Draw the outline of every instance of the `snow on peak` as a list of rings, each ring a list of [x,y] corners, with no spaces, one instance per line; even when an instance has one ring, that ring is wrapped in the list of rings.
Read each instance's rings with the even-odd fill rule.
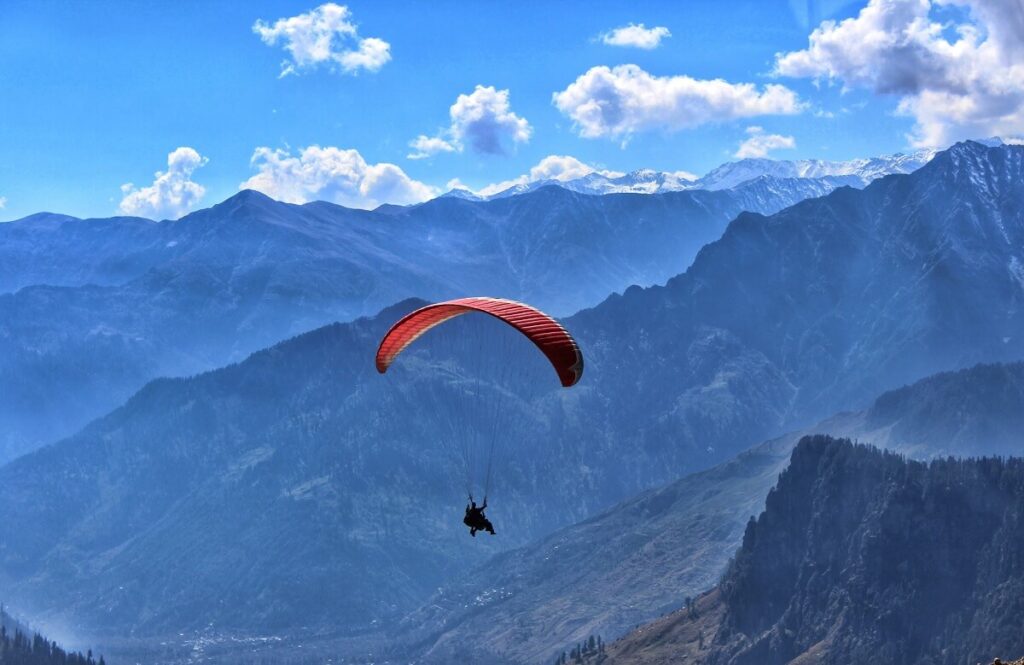
[[[939,149],[922,149],[907,153],[898,153],[876,157],[836,161],[817,159],[789,160],[776,160],[768,158],[748,158],[722,164],[700,178],[686,171],[666,172],[643,168],[626,173],[594,170],[580,177],[530,179],[526,176],[506,183],[510,186],[496,193],[479,194],[466,189],[454,189],[442,196],[478,200],[492,200],[530,192],[545,186],[555,185],[574,192],[593,195],[620,193],[650,194],[698,189],[713,190],[733,189],[745,183],[764,178],[779,180],[800,179],[816,179],[833,187],[843,184],[863,187],[878,178],[893,174],[906,174],[916,170],[928,162],[938,153]],[[997,137],[976,142],[989,146],[1005,145],[1004,141]]]
[[[699,188],[712,190],[729,189],[760,176],[772,176],[778,178],[821,178],[833,176],[855,176],[865,185],[880,177],[896,173],[909,173],[929,162],[938,150],[924,149],[907,154],[901,153],[866,159],[862,158],[843,161],[832,161],[815,159],[797,160],[745,159],[725,164],[711,171],[697,182]]]

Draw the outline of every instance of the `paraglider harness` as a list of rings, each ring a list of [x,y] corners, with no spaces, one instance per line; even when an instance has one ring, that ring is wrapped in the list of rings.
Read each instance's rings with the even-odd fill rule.
[[[487,508],[487,500],[485,496],[482,505],[478,507],[473,498],[472,493],[469,496],[469,503],[466,508],[465,516],[463,521],[470,529],[470,535],[475,537],[477,531],[486,531],[492,535],[495,534],[492,523],[488,520],[483,511]]]

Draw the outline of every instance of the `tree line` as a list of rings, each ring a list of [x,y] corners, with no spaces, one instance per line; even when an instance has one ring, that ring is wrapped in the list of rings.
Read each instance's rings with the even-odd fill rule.
[[[106,665],[102,655],[97,662],[90,651],[86,654],[65,651],[55,642],[50,641],[37,632],[32,632],[30,637],[28,632],[18,623],[0,605],[0,665]]]

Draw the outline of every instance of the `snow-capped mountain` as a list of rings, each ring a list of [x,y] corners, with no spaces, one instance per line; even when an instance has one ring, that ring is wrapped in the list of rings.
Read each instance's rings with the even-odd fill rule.
[[[576,180],[564,184],[570,188],[582,193],[638,193],[649,194],[670,191],[680,191],[694,188],[695,176],[686,172],[661,172],[650,169],[641,169],[622,175],[609,175],[595,172]]]
[[[664,172],[651,169],[640,169],[626,174],[594,171],[582,177],[568,180],[544,179],[520,183],[493,194],[481,195],[464,188],[454,189],[441,196],[473,200],[493,200],[522,194],[553,185],[579,193],[593,195],[620,193],[652,194],[699,189],[714,191],[732,189],[756,179],[795,180],[819,180],[824,194],[838,186],[852,186],[860,188],[881,177],[893,174],[906,174],[916,170],[932,159],[938,150],[923,149],[914,152],[840,161],[814,159],[798,160],[777,160],[765,158],[749,158],[723,164],[700,178],[686,172]],[[1000,139],[994,138],[979,142],[992,147],[1003,143]]]
[[[595,171],[579,178],[564,180],[551,178],[519,183],[494,194],[481,195],[464,188],[453,189],[441,196],[474,200],[494,200],[531,192],[547,186],[556,186],[582,194],[597,195],[624,193],[650,194],[697,189],[694,185],[696,178],[691,174],[682,171],[673,173],[656,171],[651,169],[641,169],[626,174]]]
[[[464,188],[456,188],[441,196],[471,200],[494,200],[531,192],[547,186],[556,186],[582,194],[597,195],[624,193],[650,194],[694,189],[695,176],[682,171],[673,173],[661,172],[650,169],[641,169],[626,174],[594,171],[580,178],[565,180],[550,178],[518,183],[497,193],[486,195],[481,195]]]
[[[932,159],[937,151],[933,149],[925,149],[906,154],[900,153],[879,157],[841,161],[831,161],[814,159],[802,160],[775,160],[763,158],[750,158],[724,164],[714,169],[694,183],[698,187],[710,190],[730,189],[755,178],[766,176],[781,178],[803,178],[814,179],[828,177],[850,176],[859,179],[862,187],[880,177],[897,173],[909,173],[916,170]]]

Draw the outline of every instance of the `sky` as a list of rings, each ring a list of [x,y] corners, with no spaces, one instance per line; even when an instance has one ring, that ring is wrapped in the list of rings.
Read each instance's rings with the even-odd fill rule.
[[[700,175],[724,162],[744,157],[848,159],[949,144],[965,138],[1024,136],[1024,0],[682,0],[670,2],[381,0],[257,2],[72,2],[5,0],[0,5],[0,221],[48,210],[82,217],[127,214],[163,220],[214,204],[247,187],[295,203],[321,199],[361,208],[421,202],[457,186],[485,192],[533,178],[568,178],[593,170],[623,172],[641,168]]]

